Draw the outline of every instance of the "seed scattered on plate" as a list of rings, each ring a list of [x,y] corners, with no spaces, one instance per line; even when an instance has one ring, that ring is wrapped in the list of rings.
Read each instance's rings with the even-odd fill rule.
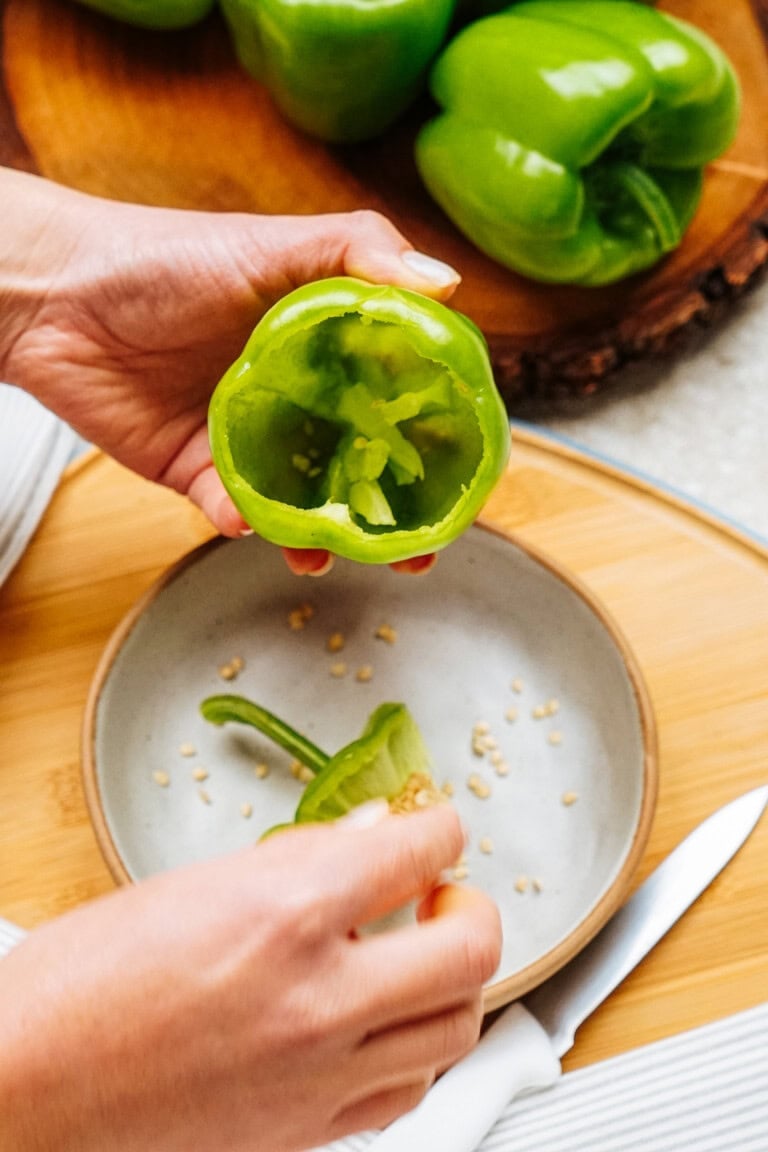
[[[490,731],[490,724],[486,721],[482,720],[476,722],[473,726],[473,736],[476,737],[487,735]]]
[[[546,705],[542,704],[538,704],[532,709],[531,714],[534,719],[540,719],[545,718],[548,714],[547,710]]]
[[[245,662],[243,658],[239,656],[235,656],[228,662],[220,666],[218,671],[221,678],[228,681],[235,679],[245,667]]]
[[[290,765],[290,771],[292,776],[302,783],[307,783],[312,779],[314,775],[310,768],[298,760],[293,760]]]
[[[180,744],[179,750],[179,754],[184,757],[192,757],[196,755],[196,748],[192,743],[187,742]]]
[[[373,667],[370,665],[363,665],[356,671],[355,678],[358,682],[365,683],[372,681],[373,676]]]
[[[441,790],[445,796],[449,798],[454,796],[455,790],[453,783],[450,781],[445,781],[442,785]]]
[[[488,855],[492,854],[494,849],[493,841],[490,837],[486,836],[479,841],[478,847],[481,853]]]
[[[397,640],[397,631],[390,625],[385,623],[379,626],[374,633],[375,637],[391,645],[395,644]]]
[[[269,765],[263,762],[259,762],[254,767],[254,772],[257,778],[264,779],[269,775],[270,771]]]
[[[516,721],[518,717],[518,709],[512,705],[511,707],[507,708],[504,714],[504,717],[507,722],[512,723]]]
[[[341,678],[345,676],[347,672],[347,664],[341,660],[330,665],[329,672],[332,677],[337,678]]]
[[[561,798],[563,805],[568,806],[572,806],[578,799],[578,794],[573,791],[568,791],[563,794]]]
[[[558,698],[550,698],[546,704],[548,715],[555,715],[559,710],[560,704]]]
[[[561,731],[557,730],[552,730],[548,735],[547,739],[549,744],[555,746],[562,744],[563,737]]]
[[[467,781],[467,786],[472,793],[477,797],[483,799],[488,798],[491,794],[491,788],[478,774],[472,773]]]
[[[253,805],[249,802],[245,802],[240,805],[240,812],[242,816],[246,819],[250,818],[253,812]]]
[[[198,788],[198,795],[200,799],[204,804],[209,805],[213,802],[210,795],[204,788]]]
[[[192,774],[194,779],[199,782],[204,782],[209,776],[208,770],[201,766],[199,766],[194,769]]]
[[[497,776],[502,777],[506,777],[509,773],[509,766],[506,761],[502,760],[495,767],[495,771]]]
[[[463,864],[458,864],[453,870],[453,878],[456,880],[465,880],[469,875],[469,870],[467,866]]]
[[[314,616],[315,610],[313,605],[308,602],[304,602],[290,611],[288,615],[288,623],[291,630],[295,631],[302,630],[310,619]]]
[[[537,893],[541,893],[543,890],[543,885],[541,880],[537,878],[534,878],[531,883],[532,885],[532,889]]]
[[[337,631],[331,634],[326,641],[326,647],[329,652],[334,653],[340,652],[344,648],[345,640],[343,633]]]
[[[495,767],[499,767],[503,763],[504,759],[503,754],[497,748],[490,752],[489,759],[491,764]]]
[[[166,771],[160,770],[155,770],[152,774],[154,782],[159,786],[164,788],[169,786],[170,782],[170,776]]]
[[[511,687],[512,691],[518,694],[523,692],[524,685],[524,681],[520,678],[514,678],[511,683]]]
[[[524,875],[520,875],[515,879],[514,888],[518,893],[523,894],[528,890],[529,885],[529,881],[528,877]]]

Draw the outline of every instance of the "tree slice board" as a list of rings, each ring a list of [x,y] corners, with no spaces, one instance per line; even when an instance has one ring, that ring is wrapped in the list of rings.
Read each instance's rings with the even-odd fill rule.
[[[663,0],[661,7],[709,32],[731,57],[742,83],[744,106],[739,135],[728,153],[709,168],[702,205],[680,249],[650,272],[603,290],[541,285],[515,275],[483,256],[458,233],[422,188],[412,158],[413,137],[428,109],[425,102],[377,142],[337,149],[311,140],[285,123],[262,86],[239,70],[220,15],[186,32],[152,33],[123,26],[68,0],[4,0],[1,43],[5,94],[0,99],[0,161],[93,193],[136,202],[218,210],[244,210],[268,213],[307,213],[372,208],[386,213],[417,247],[457,266],[464,278],[453,304],[473,318],[488,338],[500,387],[511,410],[562,395],[580,396],[596,392],[625,362],[672,350],[689,331],[717,320],[728,304],[752,282],[768,258],[768,0]]]

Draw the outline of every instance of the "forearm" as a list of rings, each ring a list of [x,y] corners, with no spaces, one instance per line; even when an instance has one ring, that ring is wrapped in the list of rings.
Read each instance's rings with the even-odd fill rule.
[[[0,210],[3,214],[0,232],[0,379],[35,391],[24,371],[23,359],[18,359],[13,355],[22,337],[33,325],[75,246],[81,230],[87,198],[81,194],[34,176],[0,167]]]

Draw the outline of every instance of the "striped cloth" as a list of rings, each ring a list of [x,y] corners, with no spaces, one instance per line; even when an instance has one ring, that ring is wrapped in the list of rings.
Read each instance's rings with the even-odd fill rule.
[[[4,582],[24,551],[46,508],[77,442],[74,432],[54,415],[27,394],[12,386],[0,383],[0,586]]]
[[[510,1105],[480,1146],[479,1152],[768,1152],[768,1002],[755,1008],[564,1075],[551,1090],[521,1098]],[[325,1152],[363,1152],[373,1136],[364,1134],[329,1145]]]

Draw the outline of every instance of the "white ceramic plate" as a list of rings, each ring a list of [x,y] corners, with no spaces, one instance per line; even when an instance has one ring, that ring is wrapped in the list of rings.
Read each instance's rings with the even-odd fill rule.
[[[331,754],[359,735],[370,712],[382,701],[406,702],[432,754],[435,778],[453,783],[455,802],[469,829],[468,880],[491,893],[502,911],[505,941],[501,967],[487,993],[488,1008],[507,1002],[550,975],[588,941],[622,901],[647,839],[656,793],[655,731],[647,695],[628,645],[600,605],[564,571],[500,534],[477,525],[443,553],[431,574],[417,578],[338,560],[331,574],[314,581],[291,576],[278,550],[254,537],[202,546],[168,572],[127,617],[108,646],[94,681],[85,721],[84,766],[89,805],[103,852],[117,880],[128,881],[244,846],[274,823],[292,818],[302,785],[289,773],[289,758],[252,729],[239,725],[211,726],[199,716],[199,701],[212,693],[239,692],[275,712]],[[499,775],[488,754],[478,757],[471,748],[476,723],[487,723],[509,772]],[[303,629],[291,630],[288,614],[307,601],[315,612]],[[238,656],[245,664],[236,681],[223,681],[218,670]],[[487,783],[491,794],[481,799],[466,784],[473,773]],[[345,637],[344,651],[332,655],[325,645],[335,631]],[[375,636],[382,624],[397,630],[395,644]],[[330,666],[344,661],[347,675],[334,677]],[[253,770],[260,761],[271,767],[264,780]],[[355,672],[370,667],[373,678],[361,683]],[[168,786],[157,784],[156,773],[168,774]],[[204,782],[194,778],[198,767],[209,772]],[[533,714],[554,700],[546,716]]]

